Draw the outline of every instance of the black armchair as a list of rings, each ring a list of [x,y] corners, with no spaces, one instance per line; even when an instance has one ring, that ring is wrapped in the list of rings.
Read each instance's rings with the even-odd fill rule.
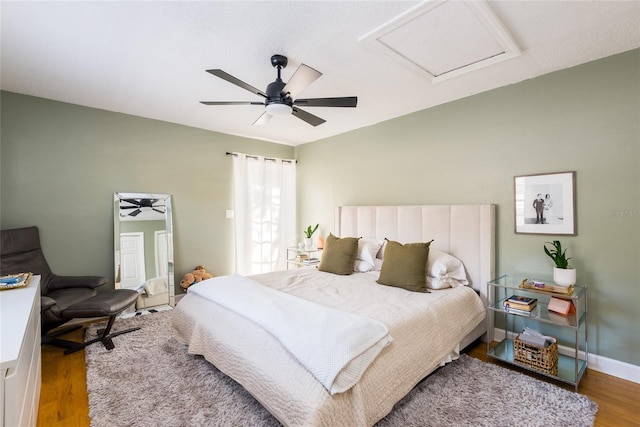
[[[136,291],[126,289],[110,290],[99,293],[95,289],[107,284],[107,278],[98,276],[58,276],[51,271],[40,246],[39,229],[35,226],[1,231],[0,261],[0,275],[5,275],[29,272],[41,276],[41,319],[42,343],[60,346],[68,349],[65,354],[78,350],[94,342],[101,341],[109,349],[114,348],[111,338],[117,335],[139,329],[135,328],[115,333],[110,333],[115,317],[134,303],[138,295]],[[55,338],[59,333],[47,335],[54,329],[74,318],[90,318],[109,316],[108,328],[99,332],[99,338],[82,344]]]

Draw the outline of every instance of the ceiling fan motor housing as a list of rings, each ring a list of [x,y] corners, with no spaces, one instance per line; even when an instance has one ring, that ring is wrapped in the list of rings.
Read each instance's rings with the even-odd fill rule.
[[[291,106],[293,105],[293,101],[287,93],[283,93],[283,90],[286,84],[279,78],[277,80],[271,83],[267,86],[266,93],[268,98],[266,99],[265,104],[268,105],[274,103],[278,103],[285,104]]]
[[[266,93],[268,97],[265,101],[266,110],[269,114],[276,115],[286,115],[291,113],[293,108],[293,101],[288,93],[283,93],[283,88],[285,87],[285,83],[279,78],[267,86]]]

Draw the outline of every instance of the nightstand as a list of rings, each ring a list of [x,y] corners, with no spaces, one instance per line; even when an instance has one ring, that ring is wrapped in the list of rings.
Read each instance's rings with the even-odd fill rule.
[[[571,295],[520,287],[524,277],[504,275],[487,283],[488,289],[487,323],[489,328],[494,323],[499,331],[504,330],[504,336],[494,348],[490,347],[494,330],[488,331],[487,348],[487,357],[502,361],[552,378],[573,385],[577,391],[579,383],[586,370],[588,362],[587,321],[588,314],[587,299],[587,286],[574,285]],[[514,339],[524,327],[529,327],[556,338],[560,349],[557,374],[551,374],[531,367],[515,359],[514,354]],[[508,311],[503,308],[504,301],[514,294],[537,299],[537,307],[528,315],[519,314]],[[549,311],[548,306],[551,296],[571,301],[575,308],[575,313],[566,316]]]
[[[320,261],[320,256],[323,249],[321,248],[299,249],[299,247],[293,246],[291,247],[287,247],[287,270],[291,268],[295,268],[305,266],[318,265]]]

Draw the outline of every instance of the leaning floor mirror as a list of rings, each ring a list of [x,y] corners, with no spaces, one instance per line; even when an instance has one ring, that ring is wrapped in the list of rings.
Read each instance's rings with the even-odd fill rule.
[[[158,307],[175,305],[173,249],[171,203],[171,196],[166,194],[127,193],[114,193],[114,249],[115,271],[115,288],[136,289],[140,294],[136,303],[136,310],[147,310]]]

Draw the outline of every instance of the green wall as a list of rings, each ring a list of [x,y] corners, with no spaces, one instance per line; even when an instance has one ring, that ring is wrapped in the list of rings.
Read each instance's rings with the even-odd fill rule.
[[[234,273],[233,221],[225,218],[225,210],[232,208],[231,157],[226,155],[227,150],[292,159],[293,147],[243,138],[132,116],[6,92],[1,92],[1,145],[0,224],[3,229],[39,225],[43,249],[52,270],[58,274],[95,274],[109,277],[113,287],[113,192],[164,193],[173,195],[174,244],[176,283],[197,265],[203,265],[214,275]],[[182,293],[182,288],[176,286],[176,294]]]
[[[167,193],[173,195],[176,279],[200,263],[217,276],[233,272],[233,222],[225,219],[225,210],[232,208],[230,151],[298,159],[299,225],[320,223],[323,236],[333,229],[333,208],[337,205],[368,204],[418,204],[493,203],[497,205],[497,271],[549,276],[552,265],[541,249],[552,236],[524,235],[513,233],[513,175],[574,170],[577,174],[577,237],[561,237],[577,269],[580,283],[589,284],[589,351],[640,366],[640,341],[636,332],[640,321],[640,61],[640,49],[492,91],[296,148],[238,137],[162,122],[5,92],[1,92],[0,201],[0,224],[3,229],[37,224],[41,229],[43,249],[54,271],[60,274],[98,274],[113,278],[113,192]]]
[[[640,366],[640,309],[640,49],[622,54],[453,102],[338,136],[297,147],[299,191],[298,199],[300,224],[320,223],[323,236],[333,229],[333,208],[339,205],[492,203],[497,205],[497,272],[551,277],[552,262],[543,252],[543,244],[555,236],[514,234],[513,176],[546,172],[577,171],[577,236],[559,238],[567,246],[580,283],[589,285],[589,351]]]

